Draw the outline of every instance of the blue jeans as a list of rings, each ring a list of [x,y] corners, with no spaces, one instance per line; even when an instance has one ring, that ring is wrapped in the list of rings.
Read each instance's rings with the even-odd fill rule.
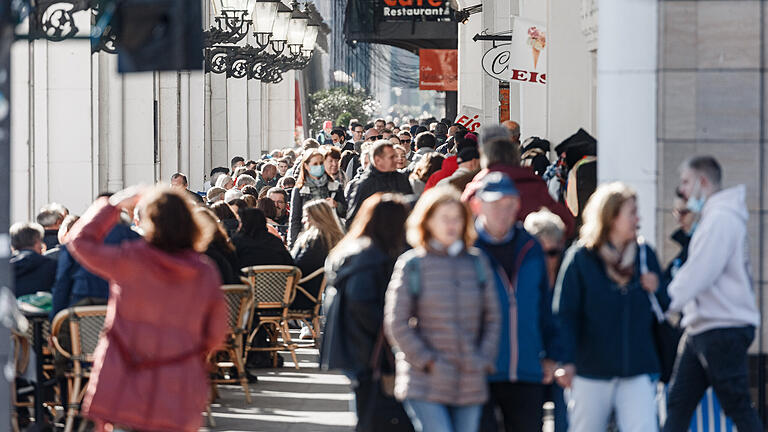
[[[754,337],[754,327],[749,327],[715,329],[696,335],[685,335],[683,342],[684,346],[676,361],[667,399],[668,416],[664,428],[664,432],[678,432],[687,431],[695,409],[708,387],[712,386],[717,397],[726,415],[730,417],[740,432],[759,432],[763,430],[759,419],[750,399],[747,362],[747,350]]]
[[[437,403],[410,399],[404,401],[404,406],[416,432],[477,432],[482,411],[482,405],[456,406],[445,405]]]

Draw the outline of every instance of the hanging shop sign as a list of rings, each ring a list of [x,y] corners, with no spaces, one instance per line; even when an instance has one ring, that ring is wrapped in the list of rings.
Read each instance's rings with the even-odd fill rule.
[[[547,54],[548,48],[547,31],[545,26],[523,18],[515,17],[512,39],[509,49],[509,69],[507,77],[513,82],[526,83],[534,85],[546,85],[547,79]]]
[[[424,18],[452,18],[451,9],[447,0],[383,0],[381,14],[385,20],[408,20]]]
[[[466,127],[469,132],[478,132],[481,127],[480,118],[482,112],[479,108],[463,105],[459,111],[459,114],[456,118],[454,122],[462,125]]]
[[[504,81],[505,82],[509,80],[510,44],[501,44],[492,48],[485,53],[482,60],[482,66],[486,73],[500,81]]]
[[[455,91],[458,91],[458,50],[454,49],[422,49],[419,51],[420,59],[420,69],[419,90]]]

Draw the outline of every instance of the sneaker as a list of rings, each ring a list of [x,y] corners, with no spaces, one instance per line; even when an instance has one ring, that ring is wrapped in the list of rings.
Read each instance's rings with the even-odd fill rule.
[[[309,327],[303,327],[301,330],[299,337],[300,340],[310,340],[313,338],[311,330]]]

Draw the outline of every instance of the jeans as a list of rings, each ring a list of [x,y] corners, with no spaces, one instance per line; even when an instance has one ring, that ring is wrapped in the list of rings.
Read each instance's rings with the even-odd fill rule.
[[[482,405],[457,406],[453,406],[419,400],[408,399],[404,401],[405,409],[411,419],[413,425],[416,432],[477,432],[482,411]]]
[[[612,411],[615,411],[618,427],[621,432],[649,432],[658,431],[655,396],[656,396],[656,385],[649,375],[640,375],[632,377],[607,379],[593,379],[577,376],[573,379],[568,407],[570,428],[568,432],[593,432],[606,430]]]
[[[541,432],[543,424],[543,405],[545,398],[545,385],[538,383],[508,382],[491,382],[490,387],[490,400],[484,406],[481,428],[482,432],[493,432],[502,430],[506,432]],[[503,420],[503,428],[497,424],[495,413],[497,408],[501,412]]]
[[[712,387],[726,415],[730,417],[740,432],[753,432],[762,431],[761,423],[751,402],[748,377],[747,350],[754,337],[754,326],[715,329],[696,335],[686,334],[682,342],[682,352],[677,358],[667,399],[668,416],[663,431],[668,432],[687,431],[695,409],[708,387]]]

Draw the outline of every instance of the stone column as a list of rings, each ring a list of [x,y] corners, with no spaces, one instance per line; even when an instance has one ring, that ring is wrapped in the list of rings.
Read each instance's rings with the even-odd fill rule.
[[[658,1],[620,0],[600,0],[599,5],[599,22],[598,79],[599,86],[598,101],[599,126],[598,131],[598,178],[600,183],[619,180],[629,184],[638,192],[642,235],[649,239],[655,239],[656,227],[655,208],[657,191],[656,182],[656,102]]]

